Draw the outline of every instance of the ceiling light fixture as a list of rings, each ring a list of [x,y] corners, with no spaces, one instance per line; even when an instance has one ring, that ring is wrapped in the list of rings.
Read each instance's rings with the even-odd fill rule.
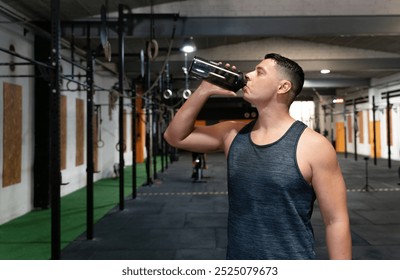
[[[344,103],[344,99],[342,98],[335,98],[335,100],[334,98],[332,102],[336,104],[340,104]]]
[[[196,51],[197,49],[197,48],[194,42],[193,37],[191,37],[189,38],[184,40],[183,44],[181,48],[181,52],[182,51],[186,53],[191,53]]]
[[[328,69],[323,69],[319,72],[322,74],[329,74],[331,71]]]

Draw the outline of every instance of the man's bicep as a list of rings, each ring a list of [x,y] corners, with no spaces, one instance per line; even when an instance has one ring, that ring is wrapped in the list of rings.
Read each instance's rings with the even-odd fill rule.
[[[331,223],[331,222],[347,212],[347,192],[344,179],[334,150],[329,147],[326,152],[317,156],[318,160],[314,163],[313,172],[313,186],[316,192],[318,203],[326,223]]]
[[[223,150],[223,135],[221,130],[216,126],[198,126],[200,127],[195,127],[191,134],[186,137],[186,138],[182,140],[181,147],[183,149],[190,150],[188,151],[207,153],[219,151]]]

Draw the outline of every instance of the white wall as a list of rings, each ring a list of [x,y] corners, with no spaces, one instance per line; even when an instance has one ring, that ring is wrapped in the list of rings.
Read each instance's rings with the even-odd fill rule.
[[[371,124],[373,120],[372,105],[372,99],[374,96],[376,109],[375,114],[375,120],[380,122],[380,136],[381,142],[380,146],[381,154],[381,158],[388,159],[387,130],[387,102],[385,92],[390,91],[399,91],[396,95],[400,93],[400,74],[390,76],[372,80],[369,88],[364,90],[350,89],[343,89],[338,91],[337,95],[349,101],[362,96],[368,97],[368,101],[364,103],[356,104],[356,111],[363,113],[363,136],[364,140],[361,144],[360,137],[360,128],[355,136],[352,129],[353,139],[350,143],[349,138],[349,129],[347,126],[347,117],[350,116],[352,120],[352,128],[354,127],[354,105],[347,105],[344,113],[344,104],[329,104],[334,107],[333,124],[329,121],[329,116],[324,125],[326,130],[330,130],[332,125],[335,130],[335,123],[340,122],[344,122],[346,127],[347,135],[346,143],[348,153],[355,153],[355,148],[354,141],[357,141],[357,155],[374,156],[371,152],[373,145],[369,142],[370,134],[368,120]],[[392,160],[400,160],[400,96],[390,98],[390,104],[392,104],[392,116],[391,121],[392,131],[392,144],[390,147],[390,155]],[[332,102],[329,100],[325,100],[325,105]]]
[[[13,83],[22,86],[23,105],[22,116],[22,178],[21,183],[9,186],[3,187],[2,177],[3,173],[3,122],[0,121],[0,213],[0,225],[33,210],[33,178],[34,144],[34,78],[0,78],[0,116],[3,117],[3,82]],[[69,184],[61,187],[61,195],[63,196],[83,187],[86,186],[86,123],[85,126],[85,146],[84,150],[85,160],[83,165],[75,166],[76,146],[76,98],[84,99],[85,104],[84,108],[86,117],[86,91],[64,91],[60,92],[67,97],[67,167],[62,172],[63,182],[69,182]],[[108,107],[109,101],[109,91],[97,91],[94,97],[94,104],[102,104],[102,139],[105,145],[98,150],[98,160],[100,172],[94,175],[94,180],[113,176],[113,164],[119,161],[119,154],[115,147],[118,142],[118,102],[111,114],[112,118],[110,120]],[[1,24],[0,29],[2,37],[0,48],[8,49],[10,44],[14,44],[17,53],[30,58],[34,58],[34,38],[33,33],[29,32],[25,36],[23,28],[13,24]],[[94,76],[94,81],[97,86],[109,90],[117,82],[117,78],[103,70]],[[125,155],[125,165],[132,165],[132,156],[130,151],[131,133],[130,127],[131,123],[131,107],[124,107],[129,114],[126,119],[128,151]],[[8,66],[0,66],[0,75],[17,74],[34,74],[34,66],[17,66],[15,72],[11,73]],[[63,73],[67,75],[71,73],[71,65],[67,62],[61,61]],[[0,62],[9,62],[12,56],[0,51]],[[74,74],[80,73],[84,74],[83,70],[75,68]],[[69,57],[70,52],[64,49],[64,55]],[[62,88],[66,89],[66,83],[64,79]],[[126,99],[125,103],[130,104],[132,100]],[[23,60],[13,58],[17,62],[23,62]]]
[[[312,101],[297,101],[293,102],[290,108],[290,114],[294,119],[299,120],[306,124],[309,128],[314,129],[315,125],[315,103]]]
[[[377,116],[377,120],[380,120],[381,140],[381,144],[382,158],[388,158],[387,131],[387,107],[386,92],[395,91],[399,91],[394,94],[400,95],[400,73],[395,75],[389,76],[382,79],[374,79],[372,82],[372,87],[370,90],[370,95],[375,97],[375,101],[377,108],[376,114]],[[392,104],[392,116],[391,121],[392,131],[392,145],[390,148],[391,159],[400,160],[400,134],[399,130],[400,116],[400,96],[396,97],[391,97],[389,100],[390,104]]]
[[[84,109],[85,121],[87,116],[86,107],[86,90],[80,91],[62,91],[62,95],[66,95],[67,101],[67,168],[62,171],[63,182],[70,184],[61,186],[61,194],[66,195],[86,185],[86,165],[87,161],[86,156],[86,120],[84,129],[85,133],[84,138],[84,164],[77,166],[75,165],[76,151],[76,99],[83,99],[85,104]],[[113,176],[113,167],[114,163],[119,161],[118,153],[115,152],[115,146],[118,141],[118,101],[111,115],[112,118],[109,117],[109,92],[100,89],[95,93],[93,98],[94,104],[102,105],[101,112],[102,123],[99,127],[104,145],[103,147],[98,149],[98,157],[99,173],[94,173],[94,180],[96,181],[102,178]],[[101,75],[95,74],[94,82],[98,87],[109,90],[118,79],[109,75]],[[71,66],[68,62],[62,61],[63,74],[71,74]],[[74,72],[75,75],[81,74],[85,75],[84,70],[75,67]],[[68,57],[70,55],[68,50],[64,50],[64,55]],[[67,81],[63,80],[63,87],[65,90]],[[84,82],[86,78],[82,78],[81,81]],[[74,58],[79,61],[79,56]],[[127,135],[130,135],[128,130]]]
[[[6,78],[0,77],[0,112],[1,120],[3,120],[3,82],[16,84],[22,86],[22,151],[21,174],[21,183],[5,187],[3,187],[3,121],[0,121],[0,203],[0,225],[4,222],[29,211],[32,209],[32,196],[33,174],[32,172],[33,164],[33,90],[34,82],[32,78]],[[33,35],[29,33],[25,36],[22,28],[15,25],[1,24],[0,29],[2,39],[0,43],[0,47],[8,50],[11,44],[15,45],[15,50],[20,54],[29,57],[33,57]],[[33,68],[28,66],[17,66],[15,71],[11,72],[8,66],[0,66],[0,75],[28,75],[33,74]],[[0,51],[0,62],[10,62],[12,56]],[[21,62],[21,60],[14,59],[14,62]],[[0,18],[1,22],[5,19]]]

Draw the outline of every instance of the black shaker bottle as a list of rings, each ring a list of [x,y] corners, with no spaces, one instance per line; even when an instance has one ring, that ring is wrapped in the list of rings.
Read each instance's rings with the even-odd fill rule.
[[[190,67],[188,72],[190,76],[195,77],[206,80],[211,83],[219,86],[223,88],[236,92],[240,89],[245,86],[246,82],[245,78],[243,73],[227,69],[220,64],[215,62],[211,61],[195,56],[191,63]]]

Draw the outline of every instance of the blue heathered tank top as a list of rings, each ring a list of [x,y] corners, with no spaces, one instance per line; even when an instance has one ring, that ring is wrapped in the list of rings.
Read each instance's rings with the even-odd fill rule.
[[[314,236],[312,226],[310,221],[315,200],[315,194],[313,188],[306,182],[299,169],[296,157],[297,143],[307,125],[297,120],[280,139],[273,143],[265,145],[257,145],[250,139],[250,133],[256,121],[254,121],[244,127],[237,135],[231,145],[228,156],[228,191],[229,203],[227,259],[315,259],[314,246]]]

